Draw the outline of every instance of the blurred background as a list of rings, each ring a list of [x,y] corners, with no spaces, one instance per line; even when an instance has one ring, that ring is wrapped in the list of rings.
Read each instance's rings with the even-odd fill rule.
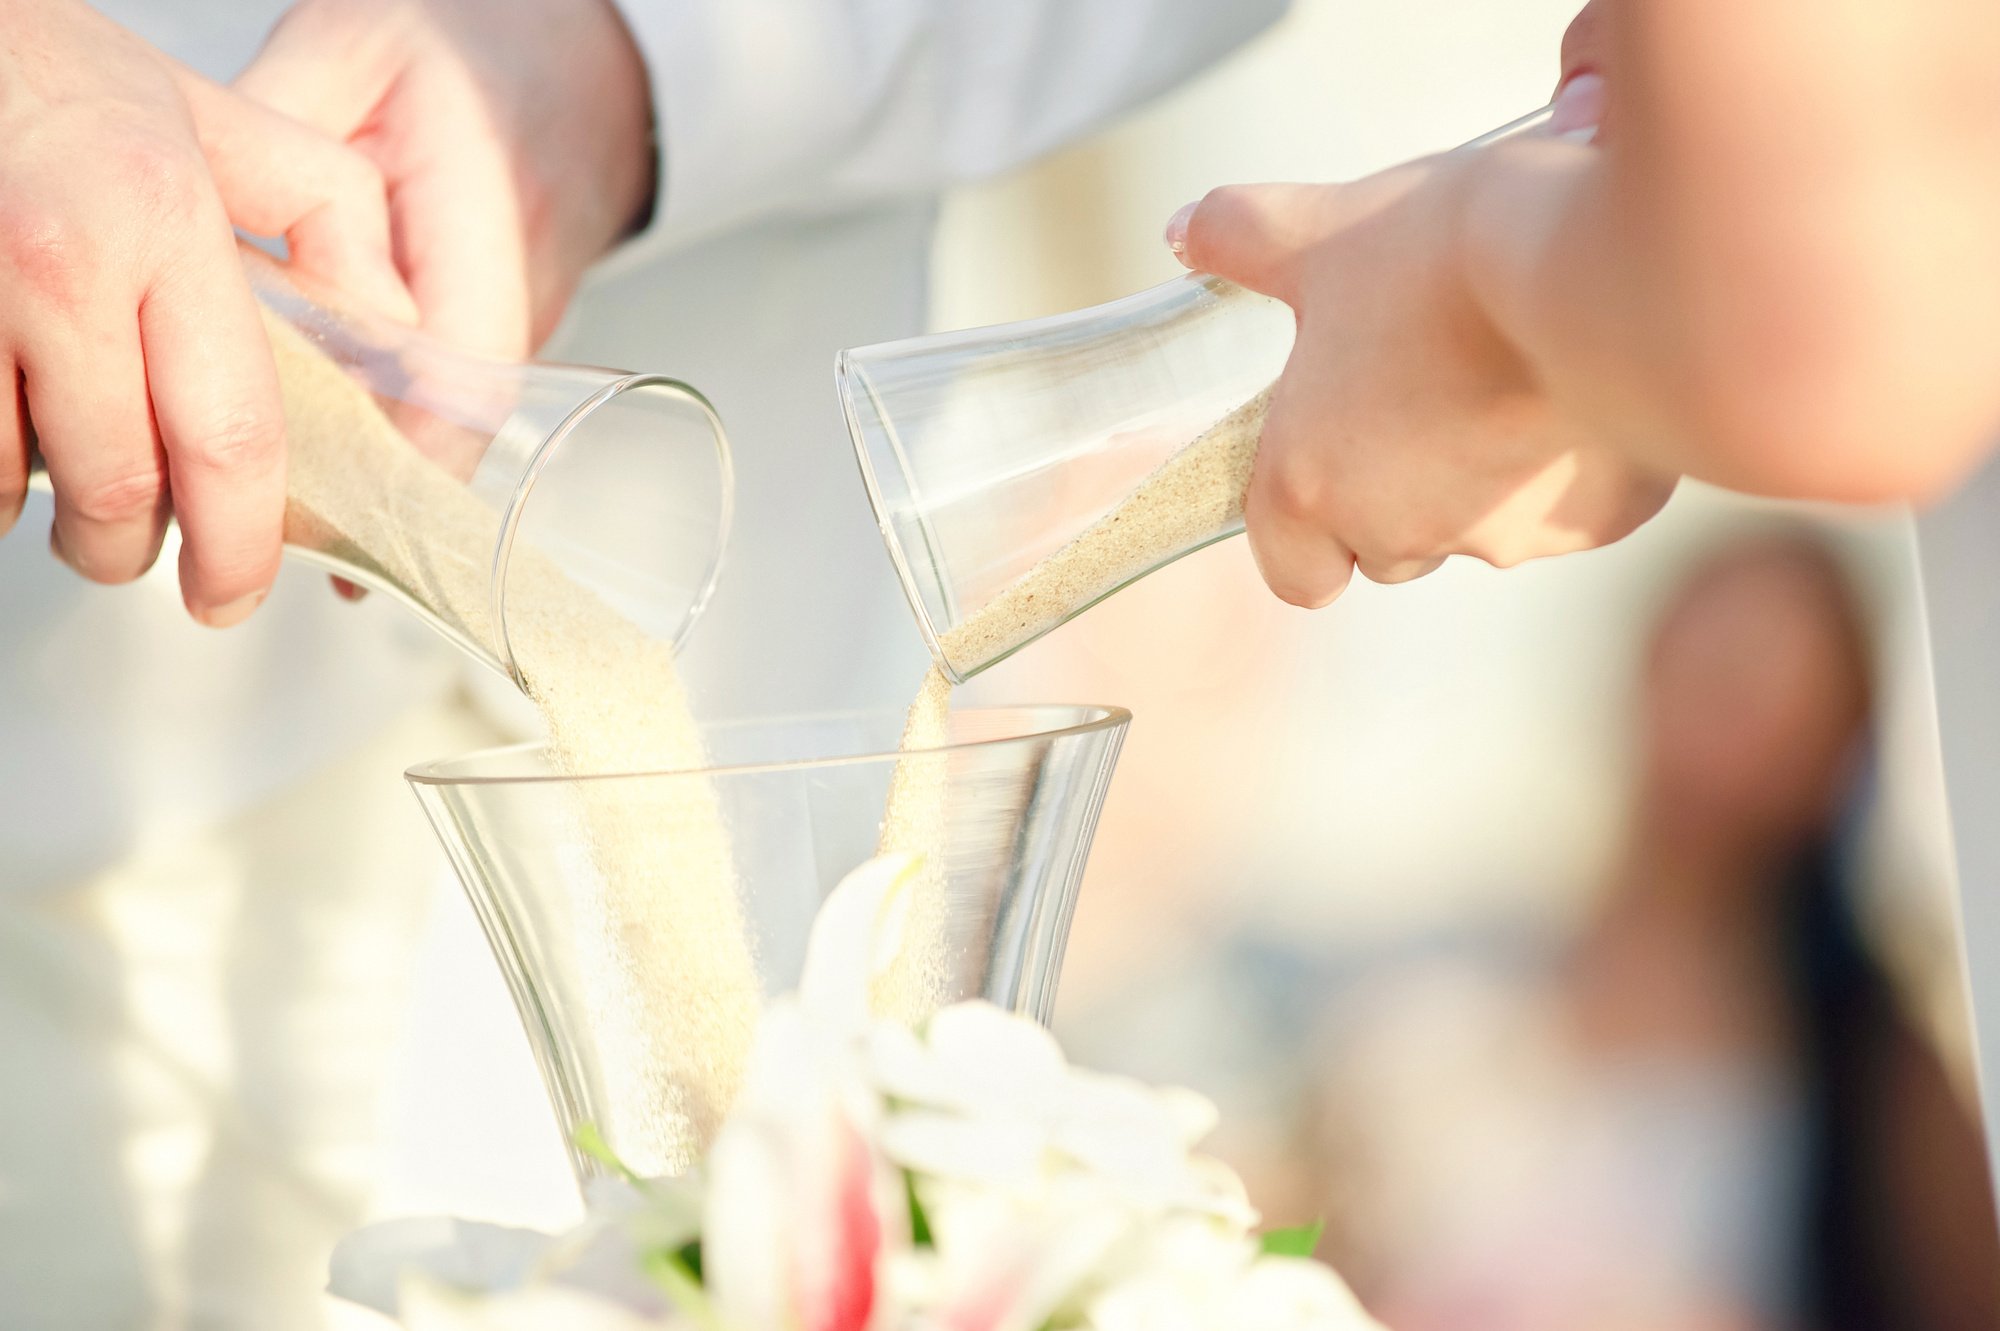
[[[1329,613],[1297,613],[1265,594],[1242,541],[1223,543],[1147,580],[974,683],[968,700],[1114,701],[1137,715],[1075,923],[1057,1025],[1078,1061],[1198,1087],[1223,1107],[1218,1150],[1243,1172],[1272,1223],[1327,1219],[1323,1249],[1391,1324],[1407,1328],[1924,1328],[2000,1326],[2000,1272],[1983,1148],[1973,1125],[1967,1015],[1910,528],[1904,515],[1777,509],[1688,486],[1659,520],[1613,550],[1502,573],[1459,563],[1406,588],[1356,587]],[[1158,232],[1174,208],[1226,180],[1347,178],[1470,138],[1545,102],[1575,0],[1298,1],[1290,18],[1207,78],[1051,161],[950,198],[937,249],[934,326],[982,325],[1096,303],[1173,275]],[[384,1213],[443,1210],[555,1224],[574,1203],[555,1147],[496,1178],[482,1141],[534,1136],[547,1109],[487,953],[456,891],[444,895],[420,976],[450,1002],[420,1001],[405,1053],[430,1099],[390,1106],[403,1125]],[[479,1100],[457,1114],[433,1090],[456,1059]]]

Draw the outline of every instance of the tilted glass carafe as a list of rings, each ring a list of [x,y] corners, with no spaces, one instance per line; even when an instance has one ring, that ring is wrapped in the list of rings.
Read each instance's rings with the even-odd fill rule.
[[[653,638],[681,643],[715,586],[733,507],[733,474],[724,430],[713,406],[692,387],[664,376],[556,364],[507,362],[465,353],[394,323],[335,310],[302,294],[275,263],[246,252],[246,263],[257,298],[275,321],[273,341],[295,334],[374,399],[368,419],[386,422],[426,460],[413,462],[422,480],[448,474],[474,503],[451,505],[461,536],[471,522],[480,563],[469,596],[443,597],[404,567],[401,571],[338,536],[288,517],[286,553],[400,602],[446,638],[519,685],[521,677],[508,630],[511,577],[528,557],[549,562],[580,592],[603,600]],[[446,519],[439,506],[411,499],[388,516],[405,527],[392,543],[422,553],[427,523]],[[321,424],[311,419],[290,422],[294,433]],[[37,458],[32,484],[48,487]]]
[[[1295,316],[1285,304],[1205,274],[1189,274],[1104,305],[1025,322],[925,336],[842,351],[836,361],[836,382],[867,491],[895,567],[936,663],[955,682],[975,675],[1149,572],[1243,529],[1241,496],[1161,550],[1142,542],[1101,541],[1109,552],[1050,582],[1001,629],[977,621],[1006,594],[1019,602],[1026,577],[1107,532],[1101,524],[1186,446],[1246,403],[1252,430],[1262,425],[1254,400],[1283,371],[1294,340]],[[1546,108],[1465,145],[1471,149],[1546,125]]]

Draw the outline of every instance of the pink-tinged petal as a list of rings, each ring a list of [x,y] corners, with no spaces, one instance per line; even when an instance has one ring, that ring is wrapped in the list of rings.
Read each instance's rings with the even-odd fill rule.
[[[794,1005],[780,1002],[767,1009],[742,1099],[711,1150],[704,1248],[705,1275],[717,1312],[730,1331],[864,1331],[877,1319],[879,1275],[887,1248],[907,1246],[900,1179],[879,1156],[862,1126],[874,1113],[849,1106],[843,1061],[823,1048],[827,1033]]]
[[[875,1162],[863,1138],[844,1124],[834,1144],[839,1157],[835,1172],[836,1182],[819,1252],[825,1263],[818,1280],[803,1287],[802,1325],[810,1331],[865,1331],[874,1313],[877,1293],[878,1266],[883,1250],[884,1224],[878,1209]]]

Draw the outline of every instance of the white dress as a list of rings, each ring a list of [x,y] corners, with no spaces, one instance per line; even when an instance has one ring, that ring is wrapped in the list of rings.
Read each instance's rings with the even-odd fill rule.
[[[291,569],[251,624],[217,635],[185,621],[170,567],[131,588],[92,588],[59,568],[42,547],[47,501],[37,499],[0,556],[0,1129],[0,1324],[12,1330],[187,1325],[275,1330],[316,1325],[326,1244],[360,1215],[371,1178],[372,1105],[437,860],[399,778],[402,766],[478,736],[450,707],[466,667],[388,604],[342,605],[311,570]],[[665,165],[660,222],[585,284],[551,356],[675,374],[702,387],[729,423],[739,477],[737,523],[722,585],[685,659],[702,710],[716,716],[899,705],[926,660],[867,509],[830,384],[835,349],[918,332],[925,320],[927,259],[938,190],[1050,149],[1214,60],[1276,18],[1284,0],[881,0],[630,0],[625,11],[654,77]],[[224,79],[245,63],[283,6],[273,0],[102,0],[101,9],[202,71]]]
[[[1957,880],[1988,1150],[2000,1141],[2000,463],[1994,463],[1943,506],[1923,516],[1918,525],[1945,776],[1957,862]]]

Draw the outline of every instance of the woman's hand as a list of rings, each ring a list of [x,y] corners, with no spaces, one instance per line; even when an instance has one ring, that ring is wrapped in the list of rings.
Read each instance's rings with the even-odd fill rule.
[[[1184,261],[1289,301],[1299,316],[1299,342],[1274,399],[1249,499],[1248,530],[1268,581],[1287,600],[1322,605],[1344,586],[1350,553],[1369,577],[1406,579],[1459,552],[1503,563],[1614,541],[1658,508],[1681,473],[1757,494],[1848,501],[1932,498],[1986,456],[2000,427],[2000,11],[1988,0],[1926,0],[1830,8],[1819,0],[1596,0],[1568,36],[1556,130],[1427,160],[1351,185],[1234,187],[1216,191],[1169,226]]]
[[[1298,313],[1296,346],[1271,404],[1246,505],[1247,534],[1272,591],[1293,604],[1317,608],[1337,598],[1355,568],[1374,582],[1400,582],[1427,574],[1450,555],[1470,555],[1500,566],[1617,541],[1657,511],[1674,489],[1674,473],[1630,462],[1552,400],[1479,303],[1461,252],[1462,210],[1484,164],[1477,151],[1433,157],[1351,185],[1266,185],[1221,187],[1170,224],[1169,241],[1185,263],[1285,301]],[[1551,140],[1541,147],[1556,160],[1586,158],[1593,150],[1582,142]]]
[[[423,327],[447,342],[501,356],[524,357],[552,331],[584,270],[641,219],[653,195],[655,168],[647,71],[610,0],[304,0],[284,17],[260,55],[235,83],[236,90],[350,145],[375,165],[387,182],[396,263],[415,297]]]
[[[408,296],[390,263],[380,177],[361,156],[186,72],[76,0],[0,0],[0,380],[14,386],[13,410],[0,412],[0,533],[20,516],[32,449],[39,451],[56,493],[52,549],[86,577],[109,584],[134,579],[154,563],[170,507],[182,526],[181,582],[188,609],[201,622],[223,627],[247,617],[267,591],[278,564],[283,513],[284,429],[272,359],[238,255],[232,224],[259,235],[284,235],[301,270],[392,313],[409,311]]]

